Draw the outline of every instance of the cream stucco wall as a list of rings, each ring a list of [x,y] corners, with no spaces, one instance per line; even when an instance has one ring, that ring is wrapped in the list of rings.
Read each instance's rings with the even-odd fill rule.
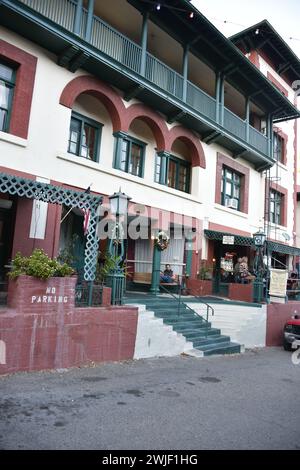
[[[287,160],[286,165],[278,164],[273,166],[273,167],[270,171],[270,176],[274,182],[288,190],[287,215],[287,227],[277,226],[271,225],[270,237],[279,241],[280,242],[286,242],[289,236],[292,243],[296,234],[294,231],[294,226],[296,214],[294,206],[294,178],[298,176],[295,175],[295,148],[294,150],[295,139],[294,120],[291,120],[275,124],[275,126],[283,131],[288,136],[287,147]],[[267,76],[268,72],[288,91],[288,98],[294,105],[295,97],[295,92],[284,79],[276,73],[276,71],[259,55],[259,63],[261,72]]]
[[[59,104],[60,94],[68,82],[87,72],[80,70],[74,74],[56,64],[56,58],[45,50],[17,35],[1,27],[0,34],[3,39],[38,57],[36,78],[30,119],[29,136],[27,141],[0,132],[0,165],[84,189],[92,183],[93,190],[105,195],[109,195],[121,187],[135,202],[167,210],[213,223],[245,232],[252,233],[263,225],[264,195],[264,175],[259,173],[247,162],[241,159],[236,160],[250,169],[250,181],[249,214],[244,214],[215,204],[215,188],[217,151],[229,156],[228,151],[216,144],[209,145],[202,143],[206,160],[206,170],[198,167],[192,169],[192,189],[189,195],[154,183],[155,142],[151,130],[141,122],[136,121],[131,125],[130,134],[146,142],[146,149],[144,178],[135,177],[113,168],[114,142],[111,119],[104,106],[95,98],[85,95],[78,98],[73,109],[103,123],[99,163],[91,162],[67,153],[71,110]],[[180,157],[186,158],[186,150],[182,144],[176,144],[172,150]],[[283,183],[289,186],[290,176],[286,175]],[[292,227],[293,215],[289,214],[289,227]],[[124,101],[126,107],[131,104]],[[288,143],[292,147],[292,138]],[[288,168],[289,174],[292,162]]]

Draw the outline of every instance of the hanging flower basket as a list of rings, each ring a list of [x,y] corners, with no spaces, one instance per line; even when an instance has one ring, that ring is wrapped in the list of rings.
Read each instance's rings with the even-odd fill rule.
[[[169,236],[166,233],[162,231],[160,231],[155,238],[155,243],[156,247],[160,250],[163,251],[168,248],[170,240]]]

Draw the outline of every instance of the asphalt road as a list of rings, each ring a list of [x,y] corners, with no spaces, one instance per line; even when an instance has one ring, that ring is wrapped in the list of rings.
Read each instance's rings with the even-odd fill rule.
[[[0,377],[0,449],[93,449],[97,450],[124,449],[128,450],[139,449],[195,450],[212,449],[300,449],[300,365],[292,365],[291,354],[279,348],[250,351],[242,355],[197,359],[184,356],[99,365],[60,371],[24,373]]]

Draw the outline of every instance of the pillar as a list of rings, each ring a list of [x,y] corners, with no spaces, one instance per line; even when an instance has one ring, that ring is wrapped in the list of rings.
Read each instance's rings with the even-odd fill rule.
[[[152,274],[151,281],[151,285],[150,292],[156,295],[159,291],[160,275],[161,255],[161,251],[154,242],[153,251]]]
[[[146,71],[146,64],[147,52],[148,32],[148,26],[149,12],[145,12],[143,15],[142,31],[141,38],[142,55],[141,56],[141,75],[145,77]]]
[[[75,34],[80,35],[82,18],[83,10],[83,0],[77,0],[76,9],[75,15],[74,24],[73,30]]]
[[[94,4],[95,0],[89,0],[88,5],[87,21],[86,28],[85,39],[88,43],[89,42],[91,41],[92,27],[93,18],[94,10]]]
[[[183,79],[183,96],[182,98],[185,103],[187,99],[187,84],[188,78],[189,58],[189,46],[187,43],[184,47],[183,58],[183,65],[182,69]]]

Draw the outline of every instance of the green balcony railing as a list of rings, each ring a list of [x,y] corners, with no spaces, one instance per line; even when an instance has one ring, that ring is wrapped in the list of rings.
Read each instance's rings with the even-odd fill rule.
[[[92,29],[91,44],[102,52],[124,65],[135,72],[139,73],[141,66],[141,59],[142,51],[141,47],[137,45],[126,37],[101,20],[101,19],[95,16],[93,18]]]
[[[216,100],[188,80],[186,84],[186,93],[184,93],[184,77],[149,53],[146,53],[146,66],[143,78],[175,97],[206,118],[216,123]],[[92,19],[92,23],[90,44],[110,58],[142,77],[142,48],[95,15]],[[77,3],[73,0],[18,0],[22,3],[69,31],[74,32]],[[223,127],[235,137],[245,142],[247,138],[247,123],[225,107],[224,114]],[[268,139],[260,132],[249,125],[248,142],[253,148],[268,156]],[[87,24],[87,10],[83,8],[79,34],[84,40]]]
[[[166,65],[153,56],[147,52],[146,67],[146,78],[153,83],[164,90],[182,100],[183,96],[183,77]]]
[[[249,132],[249,143],[255,148],[264,154],[268,155],[268,138],[263,134],[262,133],[251,126],[250,125]]]
[[[22,3],[26,5],[42,15],[46,17],[68,30],[73,31],[76,9],[76,2],[72,0],[18,0]]]
[[[245,141],[246,139],[246,122],[244,121],[235,114],[226,108],[224,108],[224,127],[228,130],[234,135],[240,139]]]
[[[188,82],[187,87],[187,104],[196,110],[204,114],[204,115],[212,120],[216,120],[216,100],[207,94],[192,83]]]

